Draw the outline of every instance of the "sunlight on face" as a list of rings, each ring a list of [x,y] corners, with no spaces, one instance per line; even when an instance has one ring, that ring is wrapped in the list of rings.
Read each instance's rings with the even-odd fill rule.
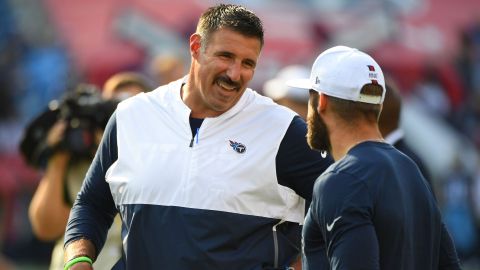
[[[261,42],[256,38],[247,37],[228,29],[221,29],[212,34],[210,39],[204,51],[201,51],[197,60],[196,71],[199,79],[198,84],[194,87],[198,88],[200,98],[203,109],[218,115],[228,110],[236,104],[244,92],[249,82],[252,80],[257,62],[261,49]]]

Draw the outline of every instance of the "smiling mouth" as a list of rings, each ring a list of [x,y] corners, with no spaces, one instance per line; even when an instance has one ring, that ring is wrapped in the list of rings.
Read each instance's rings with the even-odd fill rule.
[[[216,84],[221,88],[228,92],[235,91],[239,92],[241,88],[241,84],[238,82],[232,81],[228,76],[224,75],[219,75],[221,76],[217,77]]]
[[[217,81],[217,85],[224,89],[228,91],[238,91],[239,89],[240,88],[234,85],[229,84],[223,81],[219,81],[221,80]]]

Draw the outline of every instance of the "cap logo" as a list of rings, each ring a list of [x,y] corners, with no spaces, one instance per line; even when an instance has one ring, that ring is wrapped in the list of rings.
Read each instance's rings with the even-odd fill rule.
[[[317,77],[316,75],[315,84],[319,84],[320,82],[320,80],[318,76]]]
[[[375,67],[371,65],[367,65],[367,66],[369,70],[369,76],[368,74],[370,81],[371,79],[372,83],[376,84],[377,83],[378,75],[376,71],[375,72]]]

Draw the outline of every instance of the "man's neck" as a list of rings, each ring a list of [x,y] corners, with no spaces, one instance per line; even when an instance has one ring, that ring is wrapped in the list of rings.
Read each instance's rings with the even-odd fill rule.
[[[194,118],[203,119],[210,117],[216,117],[222,114],[224,112],[218,112],[207,108],[197,101],[202,99],[200,98],[202,97],[194,96],[199,94],[191,90],[191,86],[188,82],[183,84],[180,92],[181,98],[185,104],[191,111],[190,117]]]
[[[332,145],[332,155],[335,161],[337,161],[344,157],[348,152],[352,148],[360,143],[367,141],[383,141],[381,134],[377,126],[371,125],[360,125],[353,128],[347,127],[341,127],[334,129],[330,132],[330,138],[336,138],[330,140]]]

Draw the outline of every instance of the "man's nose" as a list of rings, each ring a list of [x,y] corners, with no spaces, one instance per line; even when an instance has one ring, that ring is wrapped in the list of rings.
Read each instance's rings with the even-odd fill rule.
[[[233,81],[237,82],[240,80],[241,76],[241,63],[236,61],[235,61],[231,63],[227,71],[227,76]]]

